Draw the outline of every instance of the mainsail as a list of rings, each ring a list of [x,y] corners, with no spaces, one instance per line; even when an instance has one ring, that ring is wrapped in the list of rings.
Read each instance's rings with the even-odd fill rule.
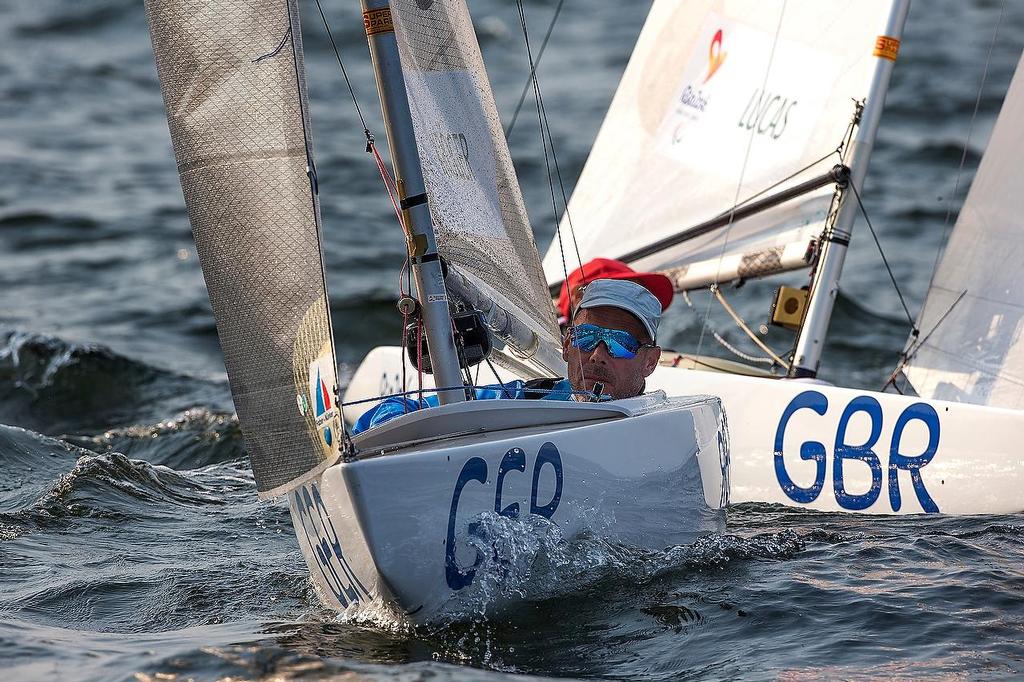
[[[892,0],[763,2],[758,0],[655,1],[560,226],[563,241],[574,233],[583,262],[595,257],[619,258],[715,217],[767,189],[782,190],[829,171],[841,158],[832,152],[841,144],[855,113],[855,102],[866,96]],[[792,201],[635,261],[634,268],[670,271],[678,289],[694,289],[718,281],[759,276],[806,266],[829,208],[834,189],[827,186]],[[548,282],[564,279],[563,260],[556,239],[543,261]],[[576,266],[575,250],[567,248],[569,270]]]
[[[534,332],[534,348],[516,349],[531,356],[548,373],[564,373],[553,309],[523,200],[465,0],[393,0],[391,10],[439,252],[477,293],[476,301],[492,300],[518,323]]]
[[[336,372],[319,234],[319,214],[310,144],[297,0],[205,3],[199,0],[147,0],[146,8],[172,140],[187,208],[217,327],[233,397],[261,498],[278,495],[326,468],[336,459],[342,434],[336,401]]]
[[[1018,167],[1024,151],[1024,60],[1022,56],[1008,91],[986,151],[932,281],[920,318],[920,346],[915,338],[910,340],[910,360],[904,371],[918,393],[925,397],[1016,409],[1024,409],[1024,279],[1020,276],[1024,255],[1024,176]]]

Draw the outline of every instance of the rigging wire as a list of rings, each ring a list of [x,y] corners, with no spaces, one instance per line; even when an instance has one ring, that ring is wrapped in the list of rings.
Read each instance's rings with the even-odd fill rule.
[[[789,364],[779,356],[753,333],[745,322],[728,302],[717,285],[712,285],[712,291],[715,297],[741,330],[764,352],[770,357],[773,362],[788,370]]]
[[[536,70],[536,66],[529,37],[526,16],[522,0],[516,0],[523,35],[530,67],[530,80],[532,81],[546,171],[555,222],[555,230],[561,258],[564,278],[568,281],[569,276],[562,234],[558,218],[558,209],[551,169],[551,160],[555,161],[555,168],[558,175],[564,204],[565,204],[565,193],[557,163],[547,118]],[[580,255],[574,232],[569,221],[571,237],[579,261]],[[586,380],[583,360],[580,354],[579,359],[580,376],[586,385]],[[582,261],[580,265],[584,286],[586,283],[586,276],[582,269]],[[570,310],[569,328],[571,333],[572,323]],[[551,159],[548,153],[549,143],[551,148]],[[565,209],[568,218],[568,208],[566,204]]]
[[[315,0],[316,5],[330,42],[365,137],[365,151],[372,155],[400,226],[404,235],[409,233],[397,198],[399,191],[396,183],[375,144],[375,138],[369,129],[341,54],[320,1]],[[416,358],[418,385],[416,390],[402,394],[417,393],[421,402],[423,397],[423,358],[422,354],[423,332],[423,323],[421,315],[414,314],[416,326]],[[410,259],[408,253],[399,274],[399,290],[401,296],[411,295],[412,287],[412,276]],[[403,313],[402,340],[402,384],[403,392],[407,389],[406,365],[407,331],[410,315]],[[346,427],[345,436],[350,438]]]
[[[891,384],[895,387],[895,382],[899,374],[920,348],[922,348],[938,328],[946,319],[953,310],[961,301],[965,297],[968,292],[964,289],[936,322],[930,331],[924,336],[902,353],[901,361],[893,371],[889,378],[882,388],[882,391]]]
[[[546,133],[547,144],[545,148],[545,160],[547,164],[546,149],[550,147],[551,159],[558,182],[563,207],[578,265],[581,270],[582,286],[587,284],[587,275],[582,269],[583,264],[568,206],[567,195],[559,164],[548,117],[536,73],[540,58],[540,53],[537,60],[533,59],[529,41],[525,11],[522,4],[522,0],[517,0],[527,53],[531,65],[530,78],[534,84],[535,98],[539,111],[538,117],[541,128],[542,142]],[[553,196],[552,200],[559,240],[561,241],[560,224],[557,220],[557,206]],[[547,171],[549,186],[553,194],[553,188],[550,167]],[[557,16],[557,10],[548,31],[549,36]],[[563,253],[563,270],[567,269]],[[568,272],[563,274],[568,280]],[[559,9],[562,4],[560,0]]]
[[[790,181],[825,161],[834,155],[838,155],[841,163],[842,159],[842,152],[846,142],[844,138],[836,148],[785,177],[737,203],[719,215],[723,216],[731,212],[734,212],[765,194]]]
[[[493,364],[488,356],[485,356],[484,359],[501,388],[501,392],[509,399],[514,399],[514,396],[509,393],[507,389]],[[478,367],[478,372],[477,379],[479,376],[479,364]]]
[[[750,156],[756,131],[752,130],[747,144],[742,165],[733,200],[733,207],[730,211],[730,219],[725,228],[725,235],[719,255],[718,264],[715,277],[715,285],[717,285],[721,269],[732,228],[735,212]],[[781,32],[782,23],[788,1],[784,0],[780,13],[770,52],[764,77],[761,88],[763,93],[766,88]],[[701,325],[701,330],[698,340],[696,355],[699,355],[702,347],[710,314],[712,298],[709,296]]]
[[[912,315],[890,265],[859,193],[856,187],[855,183],[851,182],[850,185],[856,198],[858,205],[873,238],[884,265],[906,315],[912,331],[911,332],[912,336],[916,337],[919,333]]]
[[[535,65],[531,65],[531,70],[529,76],[524,84],[509,124],[504,133],[506,140],[509,138],[514,128],[528,92],[535,76],[536,68],[540,63],[545,51],[563,6],[565,0],[559,0],[539,49]]]
[[[715,330],[710,330],[714,339],[727,350],[743,360],[748,362],[773,366],[778,364],[775,360],[769,357],[763,357],[746,353],[737,348]]]
[[[745,352],[737,348],[732,344],[721,334],[714,328],[709,326],[709,330],[712,336],[721,346],[741,359],[750,362],[762,364],[777,364],[771,358],[752,355]],[[679,292],[683,300],[691,310],[697,310],[687,290],[683,290]],[[714,367],[714,365],[700,362],[697,355],[687,355],[690,359],[698,364],[704,365],[708,367]],[[680,361],[677,357],[676,364]]]
[[[344,63],[323,9],[319,0],[315,0],[317,7],[343,76],[356,112],[361,124],[363,128],[364,134],[367,138],[367,152],[372,143],[373,137],[370,132],[364,118]]]

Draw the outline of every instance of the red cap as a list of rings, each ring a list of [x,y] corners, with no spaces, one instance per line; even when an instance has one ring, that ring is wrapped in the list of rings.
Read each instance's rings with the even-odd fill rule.
[[[570,273],[565,283],[563,283],[558,301],[558,309],[562,317],[569,318],[569,291],[574,290],[581,285],[599,279],[623,279],[633,281],[647,288],[660,302],[663,310],[668,309],[674,294],[674,288],[669,278],[659,273],[649,273],[637,272],[621,261],[603,258],[595,258]]]

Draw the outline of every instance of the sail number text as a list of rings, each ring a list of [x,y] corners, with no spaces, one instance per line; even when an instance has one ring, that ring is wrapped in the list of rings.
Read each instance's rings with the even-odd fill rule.
[[[889,504],[893,512],[900,511],[902,504],[899,477],[901,470],[907,474],[922,510],[929,513],[938,513],[939,509],[926,488],[920,472],[936,455],[940,437],[940,420],[934,408],[923,402],[911,404],[897,417],[887,449],[888,462],[885,468],[876,449],[883,429],[883,408],[872,396],[862,395],[852,399],[843,410],[836,428],[832,453],[832,485],[837,504],[846,510],[863,510],[872,507],[881,496],[883,481],[886,477]],[[829,408],[828,398],[818,391],[808,390],[799,394],[791,400],[780,417],[774,440],[774,466],[777,480],[784,493],[795,502],[809,504],[817,499],[825,484],[827,451],[823,443],[808,439],[799,446],[799,459],[815,463],[815,478],[809,487],[801,487],[790,477],[783,445],[786,431],[792,417],[799,411],[809,410],[823,417]],[[902,441],[906,427],[913,422],[921,422],[927,431],[927,444],[923,452],[909,454],[903,451]],[[868,467],[871,479],[870,489],[862,493],[848,490],[843,477],[850,467]],[[870,423],[870,432],[865,442],[848,442],[847,430],[851,419],[859,413],[866,415]]]
[[[474,564],[468,568],[461,567],[456,555],[456,524],[461,495],[467,484],[474,482],[487,485],[489,476],[489,466],[484,458],[473,456],[465,462],[456,481],[452,495],[445,547],[445,571],[447,584],[453,590],[458,590],[470,584],[483,557],[477,554]],[[533,462],[529,506],[529,513],[551,519],[561,500],[563,485],[563,468],[560,454],[554,443],[546,442],[540,448]],[[513,471],[525,473],[527,468],[527,453],[522,449],[514,446],[504,454],[498,466],[495,482],[494,513],[511,518],[518,518],[521,513],[520,502],[503,504],[503,493],[506,476]],[[538,491],[542,473],[548,468],[554,476],[554,490],[549,500],[542,505],[538,499]]]

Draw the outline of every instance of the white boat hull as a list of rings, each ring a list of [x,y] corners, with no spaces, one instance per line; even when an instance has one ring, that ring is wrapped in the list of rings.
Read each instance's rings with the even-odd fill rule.
[[[648,384],[671,395],[700,392],[720,396],[729,421],[731,446],[730,502],[767,502],[818,510],[890,514],[942,513],[953,514],[1003,514],[1024,511],[1024,412],[831,386],[825,384],[659,367]]]
[[[719,396],[728,419],[731,445],[730,501],[775,503],[814,510],[885,514],[1004,514],[1024,511],[1024,412],[833,386],[819,382],[765,378],[660,365],[648,381],[648,388],[663,390],[670,396],[703,394]],[[354,376],[345,399],[354,400],[398,388],[402,370],[400,349],[382,346],[371,352]],[[406,376],[416,379],[410,368]]]
[[[509,562],[523,558],[501,556],[501,546],[490,546],[488,533],[501,532],[502,521],[524,521],[513,532],[533,531],[568,538],[585,531],[611,541],[655,549],[692,542],[699,534],[724,530],[728,488],[728,450],[719,400],[711,398],[666,399],[661,394],[607,404],[537,401],[476,401],[414,413],[357,436],[360,459],[331,466],[316,481],[299,487],[288,495],[296,533],[315,582],[326,603],[344,611],[390,603],[415,620],[431,620],[458,609],[483,573],[507,570]],[[392,449],[381,444],[397,440],[411,443]],[[500,608],[502,600],[499,594],[486,608]],[[453,431],[463,435],[435,437]]]

